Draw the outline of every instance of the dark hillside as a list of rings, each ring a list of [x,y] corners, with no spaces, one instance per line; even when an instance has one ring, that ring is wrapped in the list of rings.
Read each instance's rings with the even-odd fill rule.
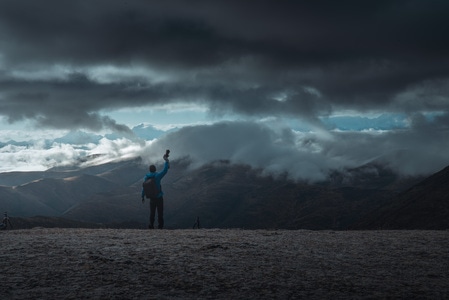
[[[248,166],[231,164],[226,161],[219,161],[193,170],[185,159],[172,162],[169,172],[162,183],[165,194],[165,217],[167,226],[171,228],[191,228],[197,217],[200,217],[201,225],[207,228],[249,228],[322,229],[375,228],[447,228],[447,169],[424,181],[396,197],[407,184],[414,182],[416,178],[401,178],[389,170],[378,165],[367,165],[333,174],[330,181],[317,184],[290,181],[285,175],[274,178]],[[147,224],[149,215],[148,200],[143,205],[140,199],[142,179],[148,168],[140,159],[125,161],[80,169],[75,167],[51,170],[40,174],[41,178],[14,187],[0,186],[0,207],[14,217],[45,216],[62,217],[73,220],[94,223]],[[19,174],[14,174],[14,181],[21,182]],[[24,173],[23,180],[29,179],[30,174]],[[33,173],[33,179],[38,173]]]
[[[233,166],[226,164],[215,164],[201,169],[187,177],[181,178],[171,184],[167,199],[167,220],[176,227],[184,228],[192,225],[198,215],[204,226],[226,228],[283,228],[296,229],[300,228],[313,229],[344,229],[370,211],[383,205],[394,193],[390,191],[381,191],[374,189],[342,188],[328,188],[302,183],[291,182],[287,180],[264,177],[258,172],[245,166]]]
[[[395,197],[385,205],[372,213],[362,222],[355,225],[354,228],[363,229],[376,229],[380,228],[385,229],[449,229],[449,167],[446,168],[424,180],[406,191]]]

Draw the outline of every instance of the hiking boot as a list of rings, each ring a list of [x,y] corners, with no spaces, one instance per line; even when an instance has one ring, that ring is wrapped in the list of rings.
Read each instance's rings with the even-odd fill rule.
[[[148,229],[154,229],[154,226],[150,224],[148,225]]]

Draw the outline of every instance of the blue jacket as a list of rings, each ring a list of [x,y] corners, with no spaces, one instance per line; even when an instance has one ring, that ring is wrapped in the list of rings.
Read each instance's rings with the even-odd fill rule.
[[[159,172],[150,172],[146,174],[143,180],[145,182],[148,178],[155,177],[156,184],[158,189],[160,192],[157,198],[159,198],[163,196],[163,193],[161,187],[161,180],[166,174],[169,168],[169,162],[166,161],[163,170]],[[141,196],[144,197],[145,195],[143,188],[142,189]]]

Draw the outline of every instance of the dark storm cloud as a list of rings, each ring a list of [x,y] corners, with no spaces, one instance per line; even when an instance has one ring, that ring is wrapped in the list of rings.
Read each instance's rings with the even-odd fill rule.
[[[119,125],[98,115],[99,110],[183,101],[207,104],[214,113],[228,110],[249,115],[297,116],[315,122],[320,115],[327,115],[339,110],[368,111],[404,111],[411,114],[422,111],[449,111],[448,87],[449,79],[449,41],[447,37],[449,2],[445,1],[248,1],[120,1],[116,0],[78,1],[51,0],[41,1],[5,1],[0,2],[0,113],[12,121],[29,118],[47,126],[83,126],[95,129]],[[133,69],[136,65],[166,76],[160,81],[140,75],[124,77],[117,75],[113,82],[101,82],[88,73],[91,68],[105,65]],[[17,75],[14,71],[29,72],[50,69],[55,66],[66,66],[70,74],[32,79]]]

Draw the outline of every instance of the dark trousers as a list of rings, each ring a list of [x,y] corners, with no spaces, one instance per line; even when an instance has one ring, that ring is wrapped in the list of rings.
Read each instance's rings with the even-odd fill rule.
[[[157,209],[158,219],[158,229],[162,229],[164,225],[163,210],[163,197],[162,197],[154,199],[150,199],[150,227],[154,229],[155,215]]]

